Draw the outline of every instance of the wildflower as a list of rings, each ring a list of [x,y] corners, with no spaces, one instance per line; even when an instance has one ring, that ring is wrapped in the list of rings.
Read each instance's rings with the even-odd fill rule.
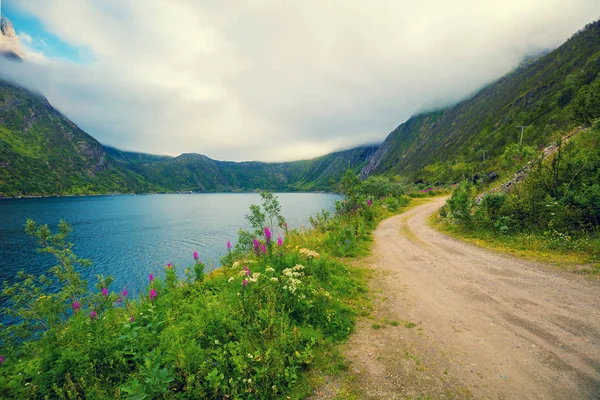
[[[261,275],[260,273],[256,272],[254,273],[253,273],[249,280],[251,281],[249,282],[257,282],[259,278]]]
[[[198,253],[196,252],[198,251],[194,251],[193,256],[194,260],[198,261],[199,257]]]
[[[371,199],[368,199],[367,201],[367,205],[370,206],[372,205],[372,203]]]
[[[74,312],[77,312],[79,310],[80,306],[78,302],[76,301],[72,303],[72,308]]]
[[[149,280],[151,283],[154,279],[154,277],[152,273],[150,273],[149,276]]]
[[[258,252],[260,245],[260,241],[257,239],[253,239],[253,241],[255,252],[259,253]]]
[[[171,267],[172,269],[172,264],[170,263],[168,263],[166,267],[170,269]]]
[[[97,317],[97,313],[96,311],[92,311],[90,315],[90,319],[96,319]]]
[[[5,357],[4,355],[0,355],[0,365],[2,365],[5,361]]]
[[[230,284],[233,280],[234,282],[234,277],[230,277],[228,280],[228,281]]]
[[[244,266],[244,271],[246,276],[250,276],[251,272],[250,271],[247,267],[248,266]]]
[[[106,288],[102,288],[102,290],[101,291],[103,296],[106,297],[107,297],[109,293],[108,294],[108,289]]]
[[[318,253],[314,251],[304,248],[302,248],[298,251],[303,255],[304,255],[309,258],[318,258],[320,257]]]
[[[267,240],[268,241],[270,241],[272,237],[272,234],[268,227],[265,227],[264,229],[264,233],[265,237]]]
[[[242,284],[245,288],[248,284],[248,279],[244,279]]]
[[[277,245],[280,246],[284,245],[283,244],[283,240],[281,236],[279,234],[278,236]]]
[[[228,241],[227,244],[227,251],[231,251],[231,246],[232,248],[230,241]]]
[[[118,303],[122,303],[122,297],[120,296],[117,300]]]
[[[271,267],[267,267],[265,271],[268,272],[274,272],[275,270]]]
[[[133,321],[135,320],[133,315],[131,315],[129,319],[129,322],[131,323],[135,322]]]
[[[149,296],[151,301],[152,300],[157,296],[157,294],[156,289],[152,288],[150,291]]]
[[[266,247],[263,243],[263,245],[261,245],[261,252],[264,254],[268,253],[267,252]]]
[[[278,278],[277,277],[273,277],[269,279],[273,282],[278,282]]]
[[[128,294],[127,290],[125,289],[123,289],[122,294],[122,296],[126,297]]]

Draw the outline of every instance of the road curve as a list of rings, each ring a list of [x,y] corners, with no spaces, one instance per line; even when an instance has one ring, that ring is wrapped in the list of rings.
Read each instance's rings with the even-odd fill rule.
[[[444,203],[445,199],[437,198],[430,202],[383,221],[374,233],[374,254],[366,262],[378,273],[372,282],[374,292],[379,293],[380,302],[374,314],[416,323],[418,329],[408,329],[403,325],[374,330],[369,323],[361,325],[348,345],[348,356],[359,382],[369,394],[369,398],[406,398],[427,393],[423,386],[431,385],[433,395],[495,399],[600,399],[600,286],[599,281],[561,271],[546,265],[522,260],[486,250],[447,236],[427,226],[427,218]],[[428,378],[415,378],[419,388],[411,387],[402,373],[413,359]],[[438,371],[448,374],[435,382]]]

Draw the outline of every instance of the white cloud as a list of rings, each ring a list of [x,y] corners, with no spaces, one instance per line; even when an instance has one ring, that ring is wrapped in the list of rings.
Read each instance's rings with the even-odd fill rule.
[[[33,41],[32,37],[26,33],[25,32],[21,32],[17,34],[17,36],[21,42],[27,45],[31,45]]]
[[[526,54],[558,45],[600,13],[600,3],[594,0],[562,0],[452,1],[313,1],[284,3],[264,0],[206,2],[138,0],[23,0],[18,5],[44,22],[46,29],[71,45],[90,49],[95,61],[83,65],[56,60],[4,68],[4,75],[41,90],[57,108],[102,142],[122,148],[164,154],[199,152],[218,159],[274,160],[307,158],[340,148],[383,140],[388,132],[420,108],[453,102],[513,68]]]

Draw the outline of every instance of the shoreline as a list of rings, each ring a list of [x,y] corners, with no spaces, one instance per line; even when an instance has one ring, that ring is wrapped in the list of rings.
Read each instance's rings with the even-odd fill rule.
[[[206,192],[193,192],[189,191],[173,192],[153,192],[131,193],[122,193],[118,192],[110,193],[76,194],[48,195],[36,195],[6,196],[0,196],[0,201],[5,200],[23,199],[58,198],[85,197],[117,196],[155,195],[188,195],[211,194],[257,194],[261,190],[255,190],[253,191],[238,191]],[[292,193],[331,194],[337,194],[332,191],[275,191],[273,193]]]

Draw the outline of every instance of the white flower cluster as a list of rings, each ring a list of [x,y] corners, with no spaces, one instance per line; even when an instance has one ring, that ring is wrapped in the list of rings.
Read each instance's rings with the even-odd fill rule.
[[[250,260],[250,259],[248,260],[242,260],[236,261],[232,264],[232,268],[237,268],[244,265],[256,263],[258,261],[254,260]]]
[[[250,282],[256,283],[258,280],[262,275],[261,273],[257,272],[253,273],[252,272],[252,276],[248,278]]]
[[[316,252],[312,250],[306,248],[302,248],[298,250],[300,254],[305,256],[310,259],[313,258],[320,258],[320,255]]]
[[[303,270],[304,266],[298,264],[292,268],[287,268],[282,271],[282,277],[285,282],[283,289],[288,291],[293,294],[295,294],[298,288],[302,283],[298,278],[304,275],[304,273],[299,271]]]

